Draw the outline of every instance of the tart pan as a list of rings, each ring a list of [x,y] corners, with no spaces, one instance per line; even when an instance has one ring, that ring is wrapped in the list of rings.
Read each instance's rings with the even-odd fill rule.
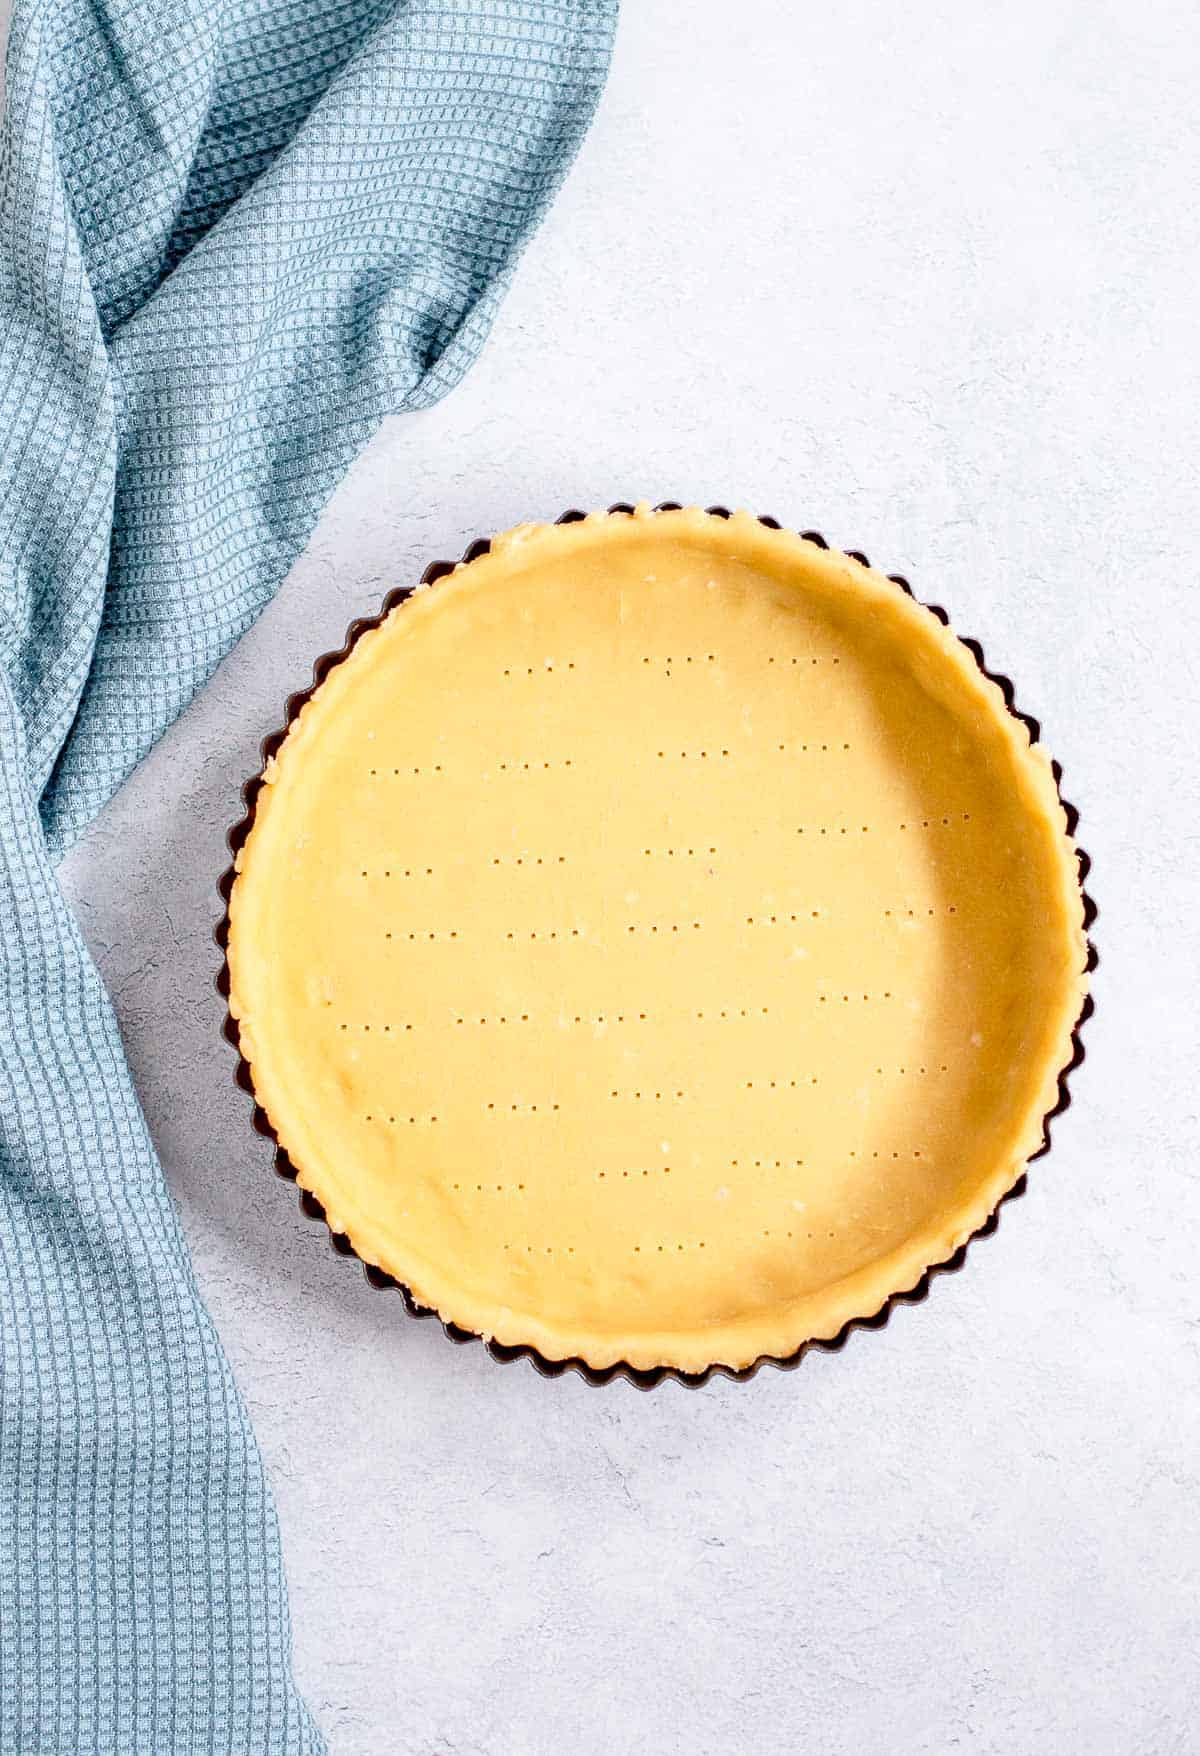
[[[913,1288],[891,1294],[874,1316],[851,1318],[833,1337],[812,1339],[784,1357],[765,1355],[740,1368],[717,1363],[695,1373],[669,1365],[640,1370],[623,1361],[597,1368],[580,1359],[550,1360],[530,1345],[508,1345],[491,1338],[484,1343],[492,1357],[503,1362],[525,1358],[544,1376],[555,1377],[573,1369],[593,1385],[621,1377],[646,1390],[669,1378],[692,1386],[706,1382],[714,1373],[739,1381],[753,1376],[763,1364],[791,1370],[812,1349],[838,1351],[855,1328],[880,1328],[888,1321],[893,1305],[919,1302],[926,1297],[934,1277],[960,1269],[971,1242],[996,1230],[1001,1205],[1024,1192],[1026,1177],[1022,1174],[975,1233],[946,1261],[928,1268]],[[343,647],[316,660],[311,686],[287,700],[284,724],[264,740],[262,747],[263,768],[276,755],[293,721],[331,670],[346,658],[362,635],[378,626],[390,612],[411,595],[412,587],[390,592],[377,615],[352,622]],[[236,874],[236,859],[254,823],[262,769],[243,786],[244,813],[227,835],[232,861],[218,884],[226,911],[215,932],[216,942],[224,955],[229,941],[229,900]],[[1049,1151],[1049,1122],[1070,1104],[1069,1076],[1084,1058],[1080,1030],[1093,1009],[1090,996],[1084,997],[1071,1039],[1072,1056],[1059,1077],[1056,1101],[1044,1118],[1042,1145],[1029,1162]],[[1000,688],[1008,712],[1025,724],[1032,743],[1040,737],[1038,723],[1016,709],[1010,680],[989,670],[977,642],[961,640],[981,672]],[[438,1315],[417,1302],[408,1288],[374,1265],[363,1263],[368,1284],[379,1290],[398,1290],[409,1314],[426,1319]],[[253,1116],[255,1131],[274,1142],[276,1173],[296,1183],[297,1172],[277,1138],[266,1112],[256,1101]],[[435,561],[425,570],[421,584],[431,584],[490,551],[490,539],[478,539],[466,549],[461,563]],[[240,1055],[235,1077],[242,1090],[255,1098],[252,1070],[242,1054],[238,1023],[227,1009],[223,1033]],[[1083,886],[1091,863],[1076,843],[1085,933],[1097,913]],[[324,1208],[313,1193],[299,1189],[301,1209],[309,1217],[327,1224]],[[1073,837],[1079,815],[1062,796],[1058,764],[1051,765],[1065,814],[1067,834]],[[441,1322],[445,1333],[458,1344],[482,1339],[452,1322]],[[331,1241],[338,1254],[355,1255],[350,1238],[330,1228]],[[228,1003],[231,973],[225,958],[217,978],[217,988]],[[587,515],[574,509],[561,515],[558,524],[578,522]],[[818,532],[804,531],[801,538],[822,548],[829,548]],[[633,506],[621,502],[607,509],[610,514],[634,514]],[[1086,969],[1095,969],[1097,955],[1089,939]],[[906,580],[891,574],[895,587],[912,595]],[[662,502],[654,511],[679,511],[678,502]],[[709,507],[711,517],[729,518],[728,508]],[[851,560],[870,565],[860,551],[846,551]],[[926,606],[944,625],[948,619],[938,606]],[[763,516],[758,522],[771,529],[780,529],[776,520]]]

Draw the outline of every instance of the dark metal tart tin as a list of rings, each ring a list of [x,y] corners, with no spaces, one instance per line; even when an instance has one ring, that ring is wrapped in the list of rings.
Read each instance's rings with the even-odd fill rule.
[[[666,1366],[640,1370],[622,1362],[597,1370],[581,1359],[551,1360],[529,1345],[509,1346],[441,1320],[436,1312],[417,1303],[408,1288],[374,1265],[362,1263],[367,1283],[376,1290],[398,1292],[409,1316],[440,1321],[446,1337],[457,1344],[481,1343],[494,1360],[504,1363],[525,1359],[544,1377],[556,1378],[571,1370],[595,1387],[621,1378],[646,1391],[669,1379],[688,1386],[701,1386],[716,1374],[735,1381],[749,1380],[764,1366],[793,1370],[810,1351],[840,1352],[854,1330],[878,1330],[886,1324],[894,1307],[923,1302],[935,1278],[960,1270],[972,1243],[996,1231],[1003,1206],[1026,1192],[1025,1172],[997,1204],[984,1224],[945,1262],[931,1266],[913,1289],[892,1294],[874,1316],[849,1320],[833,1338],[809,1340],[787,1357],[762,1356],[742,1369],[716,1364],[697,1374]],[[236,859],[253,826],[264,767],[281,747],[290,726],[331,670],[346,659],[359,639],[411,596],[414,587],[391,590],[375,615],[351,622],[341,649],[321,655],[314,665],[311,685],[287,698],[283,724],[262,740],[260,769],[242,786],[243,813],[226,834],[231,859],[217,886],[225,910],[213,934],[223,960],[216,978],[217,991],[228,1003],[230,982],[227,953],[230,921],[228,904],[236,874]],[[275,1144],[274,1169],[278,1176],[296,1184],[297,1174],[256,1096],[250,1066],[241,1052],[238,1024],[227,1007],[222,1034],[238,1054],[235,1082],[254,1102],[252,1125],[257,1133]],[[1072,1056],[1059,1076],[1057,1101],[1044,1118],[1042,1144],[1030,1164],[1050,1150],[1050,1123],[1070,1106],[1069,1078],[1085,1058],[1081,1031],[1095,1009],[1090,992],[1085,996],[1072,1035]],[[1040,739],[1040,723],[1016,707],[1011,679],[988,668],[979,642],[959,636],[981,672],[1000,688],[1009,713],[1024,723],[1034,744]],[[460,562],[432,561],[420,579],[429,585],[491,551],[490,538],[477,538],[467,547]],[[1098,911],[1085,886],[1092,861],[1076,842],[1085,933],[1089,933]],[[323,1205],[311,1192],[298,1188],[300,1210],[306,1217],[328,1225]],[[1066,816],[1068,834],[1074,837],[1080,814],[1062,795],[1060,764],[1052,762],[1053,775]],[[332,1247],[341,1256],[356,1256],[350,1238],[329,1228]],[[554,521],[561,524],[583,521],[587,513],[571,508]],[[800,537],[823,549],[831,547],[819,532],[806,529]],[[1098,955],[1089,935],[1086,968],[1090,974],[1097,967]],[[610,514],[634,514],[634,505],[620,501],[607,509]],[[681,510],[682,502],[664,500],[653,509],[657,512]],[[914,596],[907,579],[895,574],[888,576],[899,589]],[[714,505],[704,509],[713,517],[730,518],[729,508]],[[925,605],[945,625],[950,619],[940,605]],[[782,528],[776,519],[762,515],[758,521],[772,530]],[[862,551],[847,550],[847,557],[870,566]]]

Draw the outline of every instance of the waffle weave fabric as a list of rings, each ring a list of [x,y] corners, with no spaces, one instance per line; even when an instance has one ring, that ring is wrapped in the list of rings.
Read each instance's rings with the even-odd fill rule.
[[[105,802],[273,594],[339,476],[384,414],[429,405],[455,383],[480,347],[518,253],[569,164],[593,111],[610,55],[616,0],[18,0],[10,31],[0,179],[0,1751],[6,1756],[266,1756],[324,1748],[291,1679],[289,1629],[276,1519],[244,1408],[198,1293],[176,1214],[129,1077],[110,1004],[56,880],[56,857]]]

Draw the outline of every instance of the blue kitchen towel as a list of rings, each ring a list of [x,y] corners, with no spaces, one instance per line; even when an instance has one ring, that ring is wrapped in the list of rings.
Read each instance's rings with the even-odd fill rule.
[[[603,84],[616,0],[18,0],[11,24],[0,178],[0,1751],[5,1756],[267,1756],[322,1748],[290,1677],[288,1618],[275,1516],[244,1410],[198,1294],[184,1241],[124,1061],[112,1011],[55,876],[55,856],[86,825],[271,597],[342,471],[385,413],[429,405],[455,383],[480,347],[517,254],[575,153]]]

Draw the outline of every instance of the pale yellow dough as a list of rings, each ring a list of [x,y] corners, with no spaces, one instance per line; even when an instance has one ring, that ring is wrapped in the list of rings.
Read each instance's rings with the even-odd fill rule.
[[[294,1166],[356,1249],[457,1325],[559,1358],[694,1370],[782,1354],[877,1310],[977,1230],[1039,1145],[1084,995],[1086,949],[1077,865],[1048,761],[953,634],[876,571],[749,518],[642,511],[514,531],[365,634],[305,707],[267,773],[231,902],[231,1003],[257,1094]]]

